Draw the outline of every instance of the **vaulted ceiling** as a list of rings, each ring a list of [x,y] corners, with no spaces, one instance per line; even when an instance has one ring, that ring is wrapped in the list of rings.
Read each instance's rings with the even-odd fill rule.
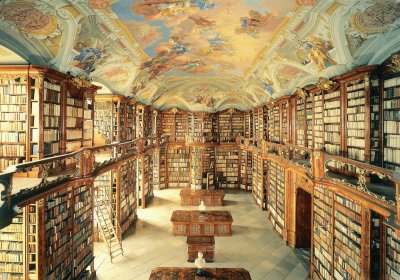
[[[134,96],[137,100],[161,109],[177,107],[193,111],[214,111],[232,107],[244,110],[265,103],[270,99],[294,93],[295,88],[314,83],[320,76],[329,77],[343,73],[359,65],[380,63],[392,53],[400,50],[400,2],[395,0],[192,0],[26,0],[1,0],[0,5],[0,44],[15,52],[29,63],[45,65],[76,75],[84,74],[94,81],[101,83],[113,93]],[[7,50],[0,47],[0,63],[22,63],[16,58],[6,57]]]

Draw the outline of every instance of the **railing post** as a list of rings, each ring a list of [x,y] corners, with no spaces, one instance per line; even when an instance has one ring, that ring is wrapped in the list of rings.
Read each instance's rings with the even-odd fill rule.
[[[313,151],[312,166],[312,170],[313,176],[317,179],[323,179],[325,175],[323,174],[325,173],[324,168],[325,170],[324,161],[324,153],[320,151],[314,150]]]
[[[81,154],[82,154],[81,159],[81,173],[82,177],[91,176],[92,172],[93,172],[94,154],[90,149],[84,149]]]

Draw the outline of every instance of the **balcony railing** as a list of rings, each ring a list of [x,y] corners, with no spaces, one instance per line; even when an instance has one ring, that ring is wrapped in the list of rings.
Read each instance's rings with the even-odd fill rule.
[[[124,143],[114,143],[106,145],[88,148],[83,148],[75,152],[67,154],[11,166],[0,174],[0,191],[1,195],[0,206],[0,228],[9,224],[12,218],[21,211],[19,205],[32,198],[50,191],[51,189],[73,181],[84,181],[95,177],[106,169],[112,168],[115,164],[121,162],[137,155],[145,153],[150,149],[168,142],[168,138],[164,136],[162,137],[154,137],[140,138]]]

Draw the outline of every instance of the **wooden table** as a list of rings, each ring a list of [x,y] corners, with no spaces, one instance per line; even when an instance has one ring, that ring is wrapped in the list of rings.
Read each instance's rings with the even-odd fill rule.
[[[150,275],[149,280],[162,280],[166,279],[181,280],[235,280],[251,280],[250,273],[246,270],[242,268],[205,268],[204,270],[208,273],[208,277],[197,276],[196,274],[197,268],[175,267],[157,267],[151,271]]]
[[[203,257],[206,261],[207,262],[214,262],[214,256],[215,240],[214,236],[200,235],[189,235],[186,240],[188,256],[187,261],[190,262],[194,262],[195,260],[198,256],[198,252],[202,252],[203,253]]]
[[[186,189],[182,189],[180,192],[181,201],[181,205],[199,205],[201,200],[203,200],[205,205],[208,206],[223,206],[224,191],[222,190],[200,190]]]
[[[224,236],[231,235],[231,227],[233,220],[230,211],[215,211],[209,210],[201,213],[200,211],[196,210],[175,210],[172,214],[171,219],[173,227],[171,232],[175,235],[222,235]]]

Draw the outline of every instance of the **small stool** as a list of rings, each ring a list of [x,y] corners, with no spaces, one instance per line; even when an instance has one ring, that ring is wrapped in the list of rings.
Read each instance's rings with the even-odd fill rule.
[[[203,253],[203,257],[206,261],[207,262],[214,262],[214,256],[215,240],[214,236],[201,235],[189,235],[188,234],[186,244],[187,242],[187,248],[188,256],[187,261],[190,262],[194,262],[198,255],[199,250]]]

